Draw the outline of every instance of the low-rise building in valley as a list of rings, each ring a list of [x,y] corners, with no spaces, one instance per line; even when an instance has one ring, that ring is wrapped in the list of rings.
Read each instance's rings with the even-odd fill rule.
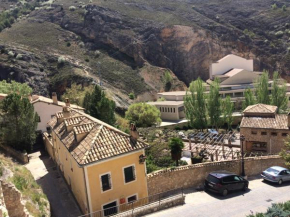
[[[107,124],[84,113],[68,107],[64,107],[62,111],[57,113],[48,123],[51,129],[44,134],[46,148],[49,154],[56,163],[70,187],[83,212],[90,213],[107,209],[106,211],[101,211],[104,216],[126,209],[127,204],[142,198],[148,198],[147,181],[145,159],[145,149],[149,146],[138,139],[138,134],[135,126],[131,124],[131,130],[129,135]]]
[[[156,102],[149,102],[148,104],[156,106],[160,111],[162,120],[166,120],[175,121],[185,118],[184,103],[183,101],[158,101]]]
[[[277,114],[277,107],[275,106],[260,104],[249,106],[243,112],[244,116],[242,119],[240,127],[240,133],[245,136],[245,140],[244,151],[249,152],[261,152],[271,154],[276,154],[280,152],[284,145],[285,140],[289,133],[290,122],[290,118],[289,114]]]

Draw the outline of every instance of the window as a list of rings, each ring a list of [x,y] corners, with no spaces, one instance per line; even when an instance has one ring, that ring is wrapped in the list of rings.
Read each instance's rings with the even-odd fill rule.
[[[135,201],[137,201],[137,195],[134,195],[127,198],[127,203],[131,203]]]
[[[257,131],[252,131],[251,134],[256,135],[257,133]]]
[[[282,133],[283,138],[284,137],[287,137],[288,135],[288,133]]]
[[[267,135],[267,132],[261,132],[261,135]]]
[[[106,191],[111,189],[112,188],[111,183],[111,177],[109,173],[107,174],[105,174],[101,176],[101,185],[102,191]]]
[[[173,112],[171,107],[171,114]]]
[[[38,121],[40,124],[41,120],[41,119],[39,115],[38,116]]]
[[[174,114],[175,112],[175,107],[174,109]]]
[[[134,166],[131,166],[124,168],[124,171],[125,183],[128,183],[134,181],[136,179],[135,174],[135,168]]]
[[[276,132],[272,132],[271,135],[273,136],[277,136],[277,133]]]
[[[104,216],[110,216],[118,213],[117,201],[116,203],[116,201],[111,203],[110,203],[103,206],[104,214]]]

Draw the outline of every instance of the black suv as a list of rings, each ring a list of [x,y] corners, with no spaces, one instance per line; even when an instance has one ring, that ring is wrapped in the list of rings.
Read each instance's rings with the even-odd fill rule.
[[[230,172],[226,171],[219,171],[215,172],[211,172],[207,177],[204,184],[204,189],[205,191],[209,190],[214,192],[219,193],[225,196],[227,195],[229,191],[244,190],[245,192],[248,188],[249,182],[245,179],[242,177]]]

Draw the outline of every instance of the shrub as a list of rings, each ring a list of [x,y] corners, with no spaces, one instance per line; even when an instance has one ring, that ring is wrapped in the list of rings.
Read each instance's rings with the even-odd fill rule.
[[[10,57],[14,57],[14,55],[15,55],[13,51],[9,51],[8,54]]]
[[[81,41],[78,45],[82,48],[86,45],[82,42]]]
[[[98,58],[101,54],[102,53],[98,50],[96,50],[95,53],[95,57]]]
[[[64,57],[60,56],[58,59],[58,67],[62,67],[65,63],[66,61]]]
[[[17,54],[16,59],[18,60],[22,60],[23,59],[23,55],[21,54]]]
[[[76,9],[76,7],[74,6],[70,6],[69,9],[71,11],[75,11]]]
[[[88,57],[86,57],[85,60],[87,62],[89,62],[90,61]]]
[[[275,2],[272,6],[271,4],[271,8],[274,10],[278,9],[277,8],[277,6]]]
[[[287,8],[285,4],[284,6],[283,4],[282,9],[284,11],[288,10],[285,8]]]
[[[284,33],[283,31],[279,31],[275,33],[275,36],[278,37],[282,37]]]
[[[67,47],[70,47],[71,45],[70,41],[69,43],[68,41],[66,44]]]
[[[130,94],[128,95],[130,99],[133,99],[131,100],[135,99],[135,94],[131,92],[132,93],[128,93]]]

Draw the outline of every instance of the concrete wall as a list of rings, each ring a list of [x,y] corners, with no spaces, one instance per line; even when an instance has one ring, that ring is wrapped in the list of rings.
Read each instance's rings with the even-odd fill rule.
[[[282,133],[288,133],[289,135],[289,130],[260,129],[244,128],[240,128],[240,133],[244,135],[246,139],[245,145],[244,148],[245,151],[252,151],[251,145],[252,147],[253,142],[263,142],[267,143],[267,153],[274,154],[278,154],[284,146],[287,136],[282,136]],[[262,131],[267,133],[267,135],[261,135]],[[272,132],[277,134],[277,136],[275,136],[271,135]],[[252,134],[252,132],[256,132],[258,134]]]
[[[237,174],[241,173],[241,160],[234,160],[232,161],[214,162],[198,164],[187,166],[178,167],[177,169],[173,170],[170,169],[158,171],[147,175],[148,189],[149,196],[175,189],[183,187],[184,188],[196,187],[202,185],[206,177],[210,172],[220,170],[225,170],[233,172]],[[265,156],[267,157],[249,158],[245,159],[245,172],[247,176],[259,175],[262,171],[271,166],[285,166],[284,161],[278,156]]]
[[[230,70],[231,69],[235,68],[240,69],[244,69],[249,71],[253,71],[253,60],[248,60],[238,56],[234,55],[229,55],[220,60],[216,63],[213,63],[210,67],[210,77],[214,75],[221,75]]]

